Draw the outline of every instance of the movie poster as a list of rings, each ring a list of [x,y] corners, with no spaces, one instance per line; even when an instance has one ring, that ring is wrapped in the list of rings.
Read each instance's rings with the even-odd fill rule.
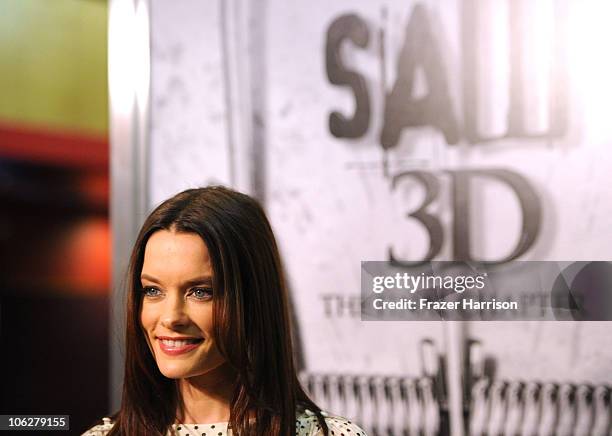
[[[199,3],[187,0],[171,6],[159,1],[152,4],[152,117],[151,205],[184,187],[213,183],[231,184],[255,194],[265,206],[280,244],[291,293],[305,379],[316,392],[320,377],[350,377],[370,379],[374,398],[378,379],[415,378],[440,373],[452,341],[468,356],[459,369],[466,408],[471,404],[469,372],[503,382],[564,383],[576,390],[579,383],[609,384],[612,357],[606,347],[607,323],[516,321],[502,323],[471,321],[460,324],[461,335],[450,335],[447,321],[363,321],[360,294],[362,261],[381,261],[404,265],[435,261],[467,261],[503,265],[518,261],[543,262],[607,261],[612,255],[609,233],[612,208],[607,196],[612,160],[612,129],[606,115],[612,91],[608,80],[612,65],[604,60],[608,6],[595,2],[519,1],[458,1],[284,2],[273,0],[262,2]],[[378,413],[397,415],[385,409],[395,385],[389,381],[376,401]],[[321,398],[333,403],[334,382],[321,388]],[[381,431],[375,416],[366,424]],[[418,401],[426,403],[423,387]]]

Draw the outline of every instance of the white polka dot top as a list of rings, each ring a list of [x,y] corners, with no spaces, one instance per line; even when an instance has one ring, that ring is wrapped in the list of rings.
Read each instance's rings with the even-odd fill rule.
[[[227,429],[229,423],[225,422],[220,423],[202,424],[175,424],[171,427],[174,431],[174,435],[187,436],[232,436],[232,431]],[[358,426],[347,419],[322,412],[328,426],[330,436],[367,436],[365,432]],[[307,409],[296,418],[296,436],[322,436],[323,434],[315,414]],[[83,433],[82,436],[106,436],[111,429],[113,424],[110,418],[103,418],[103,423],[95,426]],[[166,436],[173,436],[172,432],[168,431]]]

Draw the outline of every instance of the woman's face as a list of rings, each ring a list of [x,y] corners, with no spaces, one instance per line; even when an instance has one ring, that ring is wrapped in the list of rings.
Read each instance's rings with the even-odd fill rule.
[[[141,275],[142,295],[141,323],[160,371],[164,376],[174,379],[191,377],[205,374],[225,363],[213,339],[212,303],[212,285],[213,271],[210,257],[206,245],[197,234],[160,230],[151,235],[145,247],[144,261]]]

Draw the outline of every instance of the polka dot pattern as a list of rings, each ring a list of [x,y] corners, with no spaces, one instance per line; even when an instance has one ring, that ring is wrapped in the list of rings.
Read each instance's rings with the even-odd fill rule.
[[[228,424],[226,423],[202,424],[188,424],[172,425],[176,435],[184,436],[231,436],[232,432],[227,429]],[[322,412],[328,427],[330,436],[367,436],[365,432],[358,426],[354,423],[342,417],[332,415]],[[315,414],[308,410],[306,410],[297,417],[296,424],[296,436],[322,436],[323,433]],[[109,418],[104,418],[104,423],[93,427],[85,432],[82,436],[106,436],[113,424]],[[169,431],[166,435],[170,436],[173,434]]]

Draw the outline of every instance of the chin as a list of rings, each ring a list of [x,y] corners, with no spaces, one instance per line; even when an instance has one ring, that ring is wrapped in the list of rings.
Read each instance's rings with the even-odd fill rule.
[[[184,364],[168,362],[165,362],[161,364],[158,363],[158,368],[163,375],[168,378],[173,379],[177,379],[186,378],[195,375],[193,369],[190,367],[186,367]]]

